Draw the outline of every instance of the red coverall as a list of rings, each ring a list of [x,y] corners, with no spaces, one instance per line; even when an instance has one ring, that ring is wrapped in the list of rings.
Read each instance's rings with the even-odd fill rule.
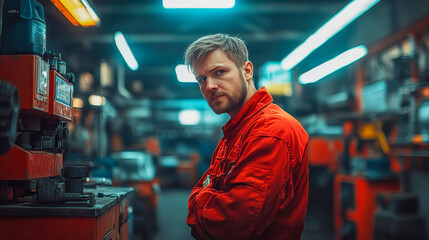
[[[189,213],[186,221],[192,229],[192,235],[197,239],[274,239],[291,240],[300,239],[303,230],[308,198],[308,158],[307,151],[308,135],[299,123],[292,117],[272,102],[272,98],[265,88],[260,88],[251,98],[233,119],[229,120],[223,128],[224,135],[213,154],[210,167],[193,189],[188,202]],[[210,175],[210,184],[203,188],[203,182]]]

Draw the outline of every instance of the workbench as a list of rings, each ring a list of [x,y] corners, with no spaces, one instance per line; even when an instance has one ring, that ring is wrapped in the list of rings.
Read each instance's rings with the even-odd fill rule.
[[[98,186],[94,189],[85,188],[83,192],[95,194],[95,204],[93,207],[73,206],[32,206],[31,202],[28,198],[12,203],[6,203],[0,204],[0,233],[1,239],[15,240],[32,239],[48,240],[67,239],[77,239],[81,240],[90,239],[128,239],[128,234],[129,220],[128,209],[130,200],[134,192],[133,188],[124,187]]]

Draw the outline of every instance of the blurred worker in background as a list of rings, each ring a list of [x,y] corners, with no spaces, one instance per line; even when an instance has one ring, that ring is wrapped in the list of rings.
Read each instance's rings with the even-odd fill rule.
[[[200,38],[189,46],[185,54],[185,62],[193,71],[199,84],[201,91],[209,105],[216,114],[226,113],[230,115],[230,119],[222,128],[224,134],[213,154],[210,167],[193,189],[188,202],[189,213],[186,221],[192,229],[192,236],[198,239],[300,239],[303,230],[308,198],[308,162],[307,149],[308,135],[297,120],[273,103],[273,98],[264,87],[256,91],[253,79],[253,64],[249,61],[247,48],[241,39],[223,34],[216,34]]]

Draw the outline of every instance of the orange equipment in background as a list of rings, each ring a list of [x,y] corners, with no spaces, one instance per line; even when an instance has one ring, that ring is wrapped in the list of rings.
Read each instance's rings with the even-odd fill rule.
[[[366,240],[373,240],[374,216],[377,210],[376,201],[377,194],[384,193],[399,192],[400,188],[400,184],[399,179],[390,178],[384,179],[372,180],[362,176],[355,176],[339,174],[335,177],[334,184],[334,202],[335,234],[335,240],[347,239]]]
[[[326,166],[330,171],[334,172],[339,169],[340,161],[343,149],[343,140],[339,138],[330,138],[318,136],[312,137],[309,140],[309,160],[311,166]]]

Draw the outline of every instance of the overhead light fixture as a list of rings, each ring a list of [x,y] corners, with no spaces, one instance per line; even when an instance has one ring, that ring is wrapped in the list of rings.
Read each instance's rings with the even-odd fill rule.
[[[75,26],[80,26],[84,27],[95,26],[99,24],[100,20],[99,18],[87,0],[50,0],[68,20]]]
[[[181,125],[197,125],[200,121],[200,112],[197,110],[183,110],[179,112],[179,121]]]
[[[373,6],[381,0],[353,0],[339,12],[321,27],[300,45],[287,56],[282,60],[281,65],[285,70],[290,70],[310,54],[333,36],[344,28],[350,23],[360,16]]]
[[[326,76],[360,59],[366,55],[368,51],[366,47],[362,45],[355,47],[344,52],[332,59],[304,73],[298,77],[298,81],[302,84],[307,84],[316,82]]]
[[[138,68],[139,67],[137,62],[122,32],[119,31],[114,34],[114,37],[116,45],[124,59],[127,64],[131,70],[136,71]]]
[[[105,104],[106,100],[104,96],[96,95],[91,95],[89,98],[89,103],[93,106],[101,106]]]
[[[84,101],[80,98],[73,98],[72,104],[73,106],[73,108],[83,108],[84,104]]]
[[[235,4],[235,0],[163,0],[163,4],[164,8],[232,8]]]
[[[180,64],[176,66],[175,71],[179,82],[197,82],[197,81],[194,75],[190,70],[188,66],[183,64]]]

